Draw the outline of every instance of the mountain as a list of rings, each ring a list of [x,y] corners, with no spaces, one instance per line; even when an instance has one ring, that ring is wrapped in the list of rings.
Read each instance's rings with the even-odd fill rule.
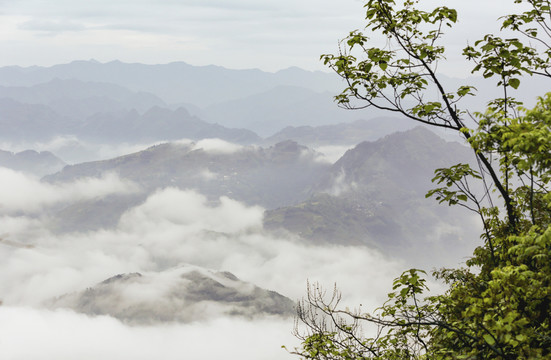
[[[216,103],[243,98],[258,93],[267,91],[279,85],[302,86],[306,84],[313,90],[320,91],[332,91],[340,82],[337,76],[331,73],[305,71],[297,68],[292,68],[275,73],[264,72],[256,69],[246,70],[232,70],[217,66],[194,66],[181,62],[177,62],[160,65],[128,64],[117,61],[106,63],[100,63],[96,61],[75,61],[68,64],[62,64],[49,67],[34,67],[24,68],[11,66],[0,68],[0,85],[11,86],[30,86],[50,81],[56,78],[63,79],[74,79],[84,81],[104,82],[116,84],[132,90],[148,92],[156,95],[168,103],[176,103],[187,102],[203,107]]]
[[[78,123],[74,120],[57,113],[47,106],[39,104],[26,104],[7,98],[0,98],[0,139],[10,141],[19,141],[23,140],[27,142],[45,140],[50,139],[61,134],[74,133],[78,128]]]
[[[82,138],[100,142],[105,141],[109,142],[118,141],[139,142],[187,139],[196,140],[208,138],[217,138],[242,144],[258,143],[260,139],[252,130],[229,128],[216,124],[209,123],[189,114],[186,109],[180,108],[174,110],[154,106],[141,115],[135,110],[122,113],[97,113],[88,118],[81,126],[77,133]]]
[[[283,142],[267,148],[253,146],[241,147],[226,143],[209,145],[209,141],[194,143],[167,143],[154,146],[142,151],[113,159],[66,166],[62,171],[44,178],[48,182],[65,182],[84,177],[97,177],[104,173],[115,172],[122,178],[130,180],[149,191],[162,187],[171,186],[182,188],[193,188],[213,199],[217,199],[221,196],[230,196],[237,200],[250,204],[272,207],[297,201],[306,196],[307,190],[315,180],[328,169],[329,164],[318,161],[318,154],[308,148],[291,141]]]
[[[345,153],[312,188],[311,198],[298,204],[265,211],[265,228],[273,230],[284,229],[316,243],[359,244],[378,247],[388,253],[406,255],[421,252],[428,247],[437,248],[443,251],[454,248],[452,244],[463,245],[469,231],[476,232],[480,229],[463,229],[464,223],[470,223],[470,216],[460,209],[452,208],[424,198],[425,193],[434,186],[430,181],[436,168],[471,162],[473,157],[470,149],[458,143],[448,143],[422,126],[410,130],[393,134],[373,142],[363,142]],[[477,238],[477,232],[471,238]]]
[[[473,150],[457,142],[447,142],[428,129],[419,126],[407,131],[394,133],[376,141],[370,142],[365,141],[357,145],[354,149],[347,151],[343,157],[333,165],[329,175],[316,185],[318,189],[328,189],[344,177],[344,182],[364,184],[368,190],[381,194],[394,193],[396,189],[418,192],[424,192],[432,186],[427,180],[427,176],[431,178],[436,168],[452,165],[461,162],[469,162]],[[386,191],[391,185],[393,191]]]
[[[291,141],[283,142],[268,148],[252,146],[242,147],[214,140],[195,143],[168,143],[155,146],[142,151],[113,159],[66,166],[61,172],[43,178],[50,183],[66,182],[85,177],[98,177],[106,173],[115,172],[122,178],[135,182],[142,189],[142,193],[88,201],[75,204],[67,208],[59,209],[54,227],[59,231],[85,230],[116,225],[120,216],[128,207],[137,205],[156,189],[170,186],[182,189],[194,189],[205,195],[212,201],[217,202],[221,196],[226,196],[249,205],[258,205],[269,208],[293,204],[307,198],[312,184],[326,172],[330,164],[319,161],[319,154],[308,148]]]
[[[177,268],[149,274],[132,273],[116,275],[94,286],[79,292],[64,295],[52,300],[47,304],[51,308],[69,308],[88,315],[109,315],[129,324],[136,325],[150,325],[158,323],[188,323],[225,316],[240,317],[250,319],[268,316],[290,317],[295,314],[293,301],[273,291],[266,290],[240,280],[229,272],[216,272],[192,266],[183,266]]]
[[[465,243],[478,238],[479,228],[463,225],[476,223],[463,209],[439,204],[432,199],[425,199],[426,192],[434,186],[430,181],[436,168],[473,161],[470,149],[458,143],[447,142],[422,126],[407,131],[395,133],[373,142],[363,142],[347,152],[334,164],[319,161],[319,154],[290,140],[265,148],[252,146],[240,147],[231,144],[211,142],[161,144],[140,152],[109,160],[67,166],[59,173],[45,177],[44,181],[62,183],[85,177],[98,177],[113,171],[122,178],[135,182],[143,191],[136,194],[118,195],[78,202],[66,207],[57,208],[52,215],[52,230],[58,232],[95,230],[117,226],[120,216],[129,208],[140,204],[157,189],[171,187],[182,189],[193,189],[206,196],[213,205],[217,205],[223,195],[249,205],[260,205],[265,208],[264,227],[267,231],[292,233],[313,244],[358,245],[378,248],[387,254],[404,257],[415,254],[417,259],[425,259],[428,253],[454,254],[467,247]]]
[[[139,112],[143,112],[154,106],[166,107],[167,105],[158,97],[149,93],[131,91],[121,86],[110,83],[103,83],[90,81],[86,82],[74,79],[63,79],[55,78],[47,82],[29,86],[0,86],[0,98],[8,98],[21,103],[46,105],[60,115],[80,119],[85,118],[93,114],[135,109]]]
[[[260,141],[259,137],[251,131],[242,129],[231,129],[215,124],[208,123],[191,115],[183,108],[171,110],[155,106],[142,114],[134,109],[128,111],[123,109],[112,112],[98,112],[84,118],[69,117],[56,112],[48,106],[40,104],[26,104],[7,98],[0,98],[0,139],[7,141],[21,141],[25,142],[40,141],[49,141],[56,137],[64,135],[74,135],[81,139],[103,143],[119,142],[124,141],[133,142],[177,140],[185,138],[190,139],[219,138],[230,141],[248,144]]]
[[[0,167],[4,167],[32,174],[40,177],[57,172],[67,164],[50,152],[45,151],[43,152],[39,152],[32,150],[28,150],[16,153],[0,150]]]

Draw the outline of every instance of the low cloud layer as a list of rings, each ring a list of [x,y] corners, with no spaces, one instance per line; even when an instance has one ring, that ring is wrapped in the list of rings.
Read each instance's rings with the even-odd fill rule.
[[[335,281],[349,295],[361,297],[387,287],[389,279],[396,274],[400,264],[386,260],[379,253],[363,247],[317,246],[306,244],[296,238],[280,238],[264,233],[262,226],[263,209],[259,207],[247,207],[231,199],[222,197],[217,204],[209,204],[204,196],[190,190],[184,191],[168,187],[153,194],[141,205],[127,211],[121,218],[118,226],[115,230],[67,234],[60,236],[50,234],[39,220],[23,216],[5,216],[2,220],[13,231],[3,234],[7,241],[18,242],[24,235],[25,243],[34,245],[31,249],[6,246],[1,248],[3,275],[7,277],[0,285],[5,304],[39,304],[50,297],[85,288],[118,273],[165,270],[183,264],[190,264],[220,271],[230,271],[242,279],[281,293],[295,299],[303,295],[307,279],[324,281],[331,286]],[[370,291],[364,292],[357,288],[357,284],[371,282]],[[25,225],[32,225],[38,237],[30,239]],[[364,268],[361,273],[354,270]]]
[[[164,143],[163,141],[159,141],[139,144],[119,143],[114,144],[104,143],[96,143],[83,140],[71,135],[65,136],[58,136],[46,142],[20,142],[14,143],[5,141],[0,143],[0,150],[16,152],[32,149],[39,151],[48,151],[70,164],[109,159],[141,151],[152,146]],[[184,139],[170,142],[175,145],[192,146],[192,150],[201,150],[215,154],[229,154],[237,152],[245,148],[241,145],[232,143],[217,138],[205,139],[195,142],[189,139]]]
[[[201,149],[205,151],[210,153],[221,154],[229,154],[234,153],[244,148],[243,146],[225,141],[217,138],[211,139],[204,139],[197,142],[193,148],[194,150]]]
[[[85,178],[69,184],[61,185],[53,185],[41,182],[22,173],[9,169],[0,167],[0,198],[2,200],[0,204],[0,214],[6,214],[17,212],[34,213],[39,211],[46,207],[54,205],[63,202],[84,200],[107,196],[115,193],[126,194],[138,191],[138,186],[131,182],[126,180],[122,180],[114,173],[106,174],[100,178]]]
[[[51,311],[17,307],[0,307],[0,345],[4,359],[17,360],[73,360],[122,359],[143,360],[159,359],[168,360],[195,359],[200,360],[225,359],[261,359],[272,360],[297,359],[280,347],[285,344],[291,348],[297,343],[291,334],[292,326],[289,321],[277,320],[261,320],[253,322],[244,320],[219,319],[211,322],[186,325],[177,325],[150,327],[129,327],[110,317],[89,317],[63,310]]]
[[[72,164],[84,162],[109,159],[139,151],[162,142],[153,142],[137,144],[123,143],[110,144],[104,143],[96,143],[84,141],[72,135],[56,136],[49,141],[43,142],[19,142],[15,143],[5,141],[0,143],[0,149],[14,152],[18,152],[30,149],[38,151],[47,151],[51,152],[66,162]]]
[[[0,308],[0,341],[4,352],[11,359],[114,359],[179,358],[210,359],[223,357],[247,359],[280,359],[289,357],[280,345],[293,345],[296,341],[292,338],[293,320],[268,318],[252,321],[220,317],[194,324],[141,327],[129,327],[110,317],[89,317],[62,310],[46,310],[42,305],[60,295],[83,290],[117,274],[140,272],[152,274],[190,265],[215,271],[229,271],[244,281],[278,292],[296,301],[305,295],[306,281],[319,281],[330,290],[335,282],[342,291],[346,303],[351,306],[361,303],[370,310],[380,304],[391,284],[391,279],[400,273],[405,265],[384,258],[378,252],[362,247],[326,246],[307,245],[297,238],[268,235],[262,228],[263,208],[250,207],[225,197],[211,203],[202,195],[190,190],[160,189],[142,204],[126,211],[115,229],[56,236],[48,231],[46,218],[35,216],[38,211],[54,201],[63,201],[67,204],[94,193],[97,197],[107,193],[99,184],[111,184],[109,193],[128,191],[128,186],[115,177],[65,184],[54,189],[18,174],[5,172],[3,192],[17,194],[10,202],[12,211],[0,218],[0,224],[6,232],[0,236],[0,298],[4,303]],[[38,206],[19,189],[25,183],[38,189],[33,199],[41,199]],[[161,287],[151,287],[148,296],[161,296]],[[214,341],[217,347],[209,346]]]

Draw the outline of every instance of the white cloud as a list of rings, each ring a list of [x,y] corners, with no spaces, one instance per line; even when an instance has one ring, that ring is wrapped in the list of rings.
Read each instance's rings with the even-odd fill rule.
[[[243,149],[243,146],[237,144],[231,143],[221,139],[215,138],[209,139],[204,139],[197,142],[193,148],[195,150],[203,150],[210,153],[221,154],[229,154],[237,152]]]
[[[334,163],[342,157],[347,150],[354,148],[356,144],[347,146],[345,145],[331,145],[314,147],[314,150],[320,153],[319,161],[323,161],[331,163]]]
[[[287,345],[292,348],[297,342],[292,336],[292,322],[281,320],[263,320],[252,322],[241,320],[221,319],[206,323],[151,327],[128,327],[109,317],[98,317],[92,318],[66,311],[49,311],[26,308],[0,306],[0,345],[4,359],[17,360],[71,360],[77,358],[81,360],[140,360],[161,359],[166,360],[195,359],[199,360],[232,359],[255,360],[259,359],[274,360],[294,359],[280,346]]]
[[[218,174],[213,172],[208,169],[204,169],[198,173],[198,176],[204,180],[207,181],[212,180],[218,177],[220,175]]]
[[[48,151],[59,157],[64,161],[68,163],[78,163],[109,159],[143,150],[149,147],[160,144],[166,141],[161,141],[142,143],[126,143],[122,142],[114,144],[89,142],[79,139],[73,135],[65,135],[61,136],[57,136],[48,141],[42,142],[10,142],[6,141],[0,142],[0,149],[14,152],[18,152],[30,149],[38,151]]]
[[[166,188],[150,196],[144,204],[128,211],[121,217],[120,228],[131,233],[143,233],[155,228],[162,227],[162,223],[185,228],[189,231],[210,231],[231,233],[243,231],[261,226],[263,209],[259,207],[247,207],[236,201],[226,197],[221,197],[219,205],[209,206],[205,197],[193,191],[184,191],[173,188]]]
[[[343,168],[341,171],[333,180],[333,182],[330,188],[324,191],[333,196],[337,196],[350,190],[355,188],[358,185],[354,182],[348,182],[346,178],[346,174]]]
[[[232,272],[243,280],[297,299],[303,295],[307,279],[324,281],[330,285],[335,281],[352,300],[385,293],[392,277],[396,275],[402,265],[383,258],[375,251],[361,247],[313,246],[301,243],[298,239],[282,239],[264,234],[262,230],[262,208],[248,207],[228,198],[221,198],[219,204],[209,204],[203,196],[197,193],[169,188],[152,195],[145,203],[130,210],[122,216],[119,227],[115,230],[57,236],[51,234],[45,229],[33,232],[37,237],[24,240],[36,246],[31,249],[0,245],[0,293],[6,304],[38,304],[49,298],[85,288],[119,273],[163,270],[183,264],[190,264],[207,268]],[[12,226],[6,240],[19,241],[26,230],[19,226]],[[9,222],[11,218],[3,218],[2,222]]]
[[[185,325],[130,327],[108,317],[91,318],[65,311],[51,311],[40,309],[41,304],[51,298],[90,287],[116,274],[139,272],[150,274],[166,272],[185,264],[221,271],[230,271],[242,280],[278,292],[295,300],[304,296],[307,280],[320,282],[330,290],[335,282],[343,294],[344,304],[352,307],[360,303],[369,311],[381,304],[390,288],[392,279],[400,274],[407,265],[386,258],[374,250],[357,246],[320,246],[305,244],[300,239],[291,237],[283,238],[267,234],[262,229],[263,208],[246,206],[227,197],[213,203],[194,191],[169,188],[155,192],[142,204],[126,211],[116,229],[60,235],[50,234],[45,220],[24,215],[37,209],[27,195],[17,192],[22,199],[12,198],[13,207],[23,214],[0,217],[0,226],[9,231],[0,242],[0,299],[5,303],[0,308],[0,347],[9,359],[126,359],[175,358],[213,359],[223,357],[250,359],[282,359],[288,356],[279,346],[295,344],[291,335],[293,320],[264,319],[252,322],[222,317],[213,320]],[[90,183],[60,185],[54,190],[18,177],[21,182],[40,188],[32,196],[44,205],[60,198],[69,199],[52,192],[67,193],[77,200],[92,190]],[[120,185],[120,179],[99,179],[94,194],[105,192],[102,183]],[[164,286],[160,283],[139,296],[161,296]]]
[[[86,178],[80,179],[72,183],[63,185],[55,184],[56,185],[41,182],[22,173],[9,169],[0,167],[0,197],[2,201],[0,204],[0,213],[11,213],[23,211],[32,212],[37,212],[46,207],[70,200],[75,201],[102,197],[116,193],[125,194],[136,192],[139,188],[133,183],[126,180],[122,180],[116,175],[112,173],[105,174],[100,178]]]

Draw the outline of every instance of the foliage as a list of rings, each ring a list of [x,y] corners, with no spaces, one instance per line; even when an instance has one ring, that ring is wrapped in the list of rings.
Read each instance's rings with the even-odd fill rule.
[[[472,148],[479,163],[479,170],[463,164],[436,170],[433,180],[439,186],[426,195],[449,205],[460,205],[478,214],[484,227],[483,241],[463,268],[437,270],[432,274],[448,286],[445,294],[428,296],[423,270],[407,270],[396,280],[386,303],[372,314],[339,309],[340,294],[335,290],[329,301],[320,286],[308,286],[308,297],[299,305],[298,318],[306,328],[306,333],[297,332],[304,345],[295,352],[305,359],[522,359],[551,358],[551,195],[549,191],[551,177],[551,93],[542,96],[533,109],[527,109],[510,95],[510,88],[519,89],[523,75],[549,76],[551,48],[545,38],[551,34],[551,8],[549,0],[513,0],[527,6],[528,10],[502,18],[502,29],[515,32],[520,38],[505,38],[488,35],[464,49],[465,58],[474,62],[473,72],[481,72],[485,79],[495,77],[503,95],[489,102],[487,111],[472,114],[460,107],[462,98],[476,94],[475,87],[464,85],[451,91],[447,90],[437,74],[438,62],[445,60],[445,49],[440,43],[444,28],[451,28],[457,19],[457,11],[441,6],[431,11],[419,10],[417,0],[403,0],[399,6],[392,0],[368,0],[365,5],[367,25],[365,33],[379,32],[387,39],[384,47],[371,47],[369,38],[361,31],[354,31],[343,41],[337,55],[323,55],[322,59],[347,82],[347,88],[335,98],[340,105],[349,108],[375,107],[398,113],[421,123],[451,129],[461,134]],[[477,192],[473,183],[483,183],[483,192]],[[478,125],[473,128],[466,127],[469,119]]]

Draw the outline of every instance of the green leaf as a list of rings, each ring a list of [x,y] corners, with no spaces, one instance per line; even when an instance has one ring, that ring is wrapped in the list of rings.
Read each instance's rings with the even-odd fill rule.
[[[518,88],[520,84],[520,80],[515,78],[510,78],[507,84],[515,89],[517,89]]]
[[[483,337],[486,342],[490,345],[494,345],[495,343],[495,341],[493,337],[489,334],[485,334]]]

